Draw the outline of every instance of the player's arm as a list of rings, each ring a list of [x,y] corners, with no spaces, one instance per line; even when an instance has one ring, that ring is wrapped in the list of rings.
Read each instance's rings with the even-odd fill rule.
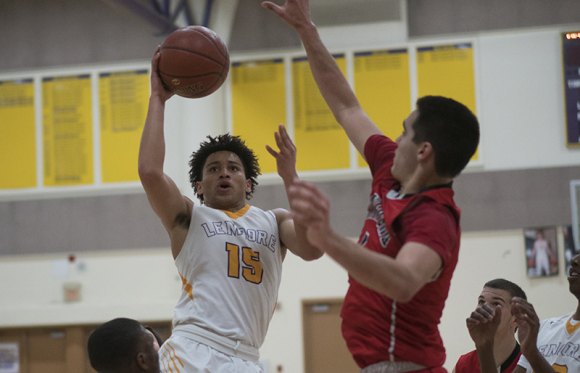
[[[333,57],[322,42],[316,27],[310,18],[309,4],[307,0],[286,0],[282,6],[269,1],[263,1],[262,6],[272,11],[294,28],[300,37],[307,54],[312,73],[321,93],[336,119],[346,132],[349,138],[360,154],[364,155],[364,146],[368,138],[373,135],[382,133],[362,109],[353,91],[337,65]]]
[[[307,236],[310,243],[326,253],[347,270],[350,275],[362,284],[397,301],[405,302],[410,301],[417,292],[426,284],[436,278],[442,266],[443,260],[433,249],[424,244],[416,242],[409,242],[405,243],[395,258],[362,248],[359,244],[335,232],[330,225],[329,213],[330,203],[326,196],[313,184],[302,181],[296,181],[289,189],[289,196],[294,220],[307,228]]]
[[[309,243],[306,234],[306,228],[303,226],[294,222],[290,213],[287,210],[279,208],[274,210],[278,224],[282,244],[295,254],[306,260],[312,260],[317,259],[323,255],[321,251]],[[274,135],[278,151],[266,144],[266,149],[276,160],[277,170],[284,183],[285,189],[287,193],[290,186],[299,178],[296,169],[296,148],[284,126],[280,125],[277,132]]]
[[[481,302],[465,321],[470,335],[475,344],[478,357],[480,364],[480,369],[481,373],[497,373],[497,366],[494,354],[494,341],[496,332],[500,322],[502,309],[498,306],[494,307]]]
[[[280,238],[282,245],[296,255],[308,261],[319,259],[324,253],[316,247],[310,244],[306,236],[306,229],[303,227],[295,223],[289,211],[281,208],[273,210],[277,220],[279,229]]]
[[[165,155],[164,120],[165,103],[173,95],[163,87],[157,72],[159,55],[157,51],[152,61],[151,82],[151,94],[147,116],[141,139],[138,161],[138,170],[140,179],[149,201],[153,209],[172,239],[172,248],[175,256],[175,247],[182,247],[178,244],[174,246],[173,237],[173,232],[181,218],[191,215],[192,202],[181,193],[172,179],[164,173],[163,166]]]
[[[537,347],[537,340],[540,327],[540,320],[532,304],[523,299],[515,296],[512,300],[512,315],[515,317],[518,328],[517,330],[519,343],[520,341],[522,355],[527,360],[534,372],[543,373],[556,373],[552,366],[546,360]]]
[[[328,237],[324,242],[322,250],[347,270],[349,274],[360,283],[392,299],[402,302],[409,302],[423,286],[434,279],[442,266],[442,260],[436,252],[424,244],[411,242],[404,245],[396,257],[392,258],[373,251],[364,249],[357,243],[334,232],[328,232]]]

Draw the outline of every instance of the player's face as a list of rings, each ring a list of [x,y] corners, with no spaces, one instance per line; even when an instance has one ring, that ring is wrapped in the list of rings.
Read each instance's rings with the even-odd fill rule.
[[[497,307],[501,307],[501,313],[502,311],[501,319],[496,332],[496,338],[509,335],[513,336],[515,329],[515,322],[514,318],[511,314],[511,294],[506,290],[484,287],[478,299],[478,305],[486,304],[493,308]]]
[[[202,179],[197,186],[198,193],[203,194],[205,204],[210,207],[225,210],[236,211],[242,208],[246,203],[246,192],[251,191],[251,181],[245,177],[245,173],[243,165],[239,157],[235,153],[227,151],[218,151],[210,155],[206,160],[202,173]]]
[[[413,111],[403,123],[403,133],[398,137],[397,142],[398,146],[395,155],[393,165],[391,169],[392,174],[399,182],[403,183],[411,177],[415,170],[418,164],[417,155],[418,146],[413,142],[414,134],[413,125],[419,115],[418,111]]]
[[[571,263],[568,275],[569,290],[572,294],[576,296],[576,298],[580,300],[580,254],[576,254],[571,260]]]

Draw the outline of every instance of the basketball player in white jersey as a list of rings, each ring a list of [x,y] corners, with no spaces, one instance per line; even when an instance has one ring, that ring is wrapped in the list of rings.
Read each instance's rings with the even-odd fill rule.
[[[532,305],[523,299],[519,298],[512,298],[511,313],[515,317],[518,327],[518,339],[521,345],[522,355],[513,373],[575,373],[580,372],[580,254],[573,257],[568,275],[569,289],[570,293],[575,296],[578,301],[577,309],[569,314],[551,318],[540,321]],[[490,309],[488,313],[482,313],[478,316],[480,324],[492,327],[498,324],[503,308],[498,311]],[[482,373],[497,373],[495,362],[489,361],[481,363]],[[487,359],[493,360],[493,354],[488,354]]]
[[[162,84],[157,72],[159,52],[152,59],[151,92],[148,114],[142,136],[139,155],[139,175],[151,205],[168,233],[175,263],[183,284],[181,296],[175,308],[172,335],[160,348],[160,364],[162,373],[227,372],[261,372],[258,350],[263,341],[276,304],[281,275],[282,262],[287,249],[306,260],[315,260],[323,254],[307,242],[304,228],[294,224],[289,212],[283,209],[264,211],[247,203],[254,190],[259,170],[257,158],[239,137],[227,135],[208,137],[190,159],[190,181],[201,204],[196,204],[181,193],[174,182],[163,170],[165,149],[164,132],[164,115],[165,103],[172,95]],[[288,189],[297,176],[295,168],[295,147],[282,126],[275,137],[279,152],[269,147],[268,151],[276,158],[279,173]]]

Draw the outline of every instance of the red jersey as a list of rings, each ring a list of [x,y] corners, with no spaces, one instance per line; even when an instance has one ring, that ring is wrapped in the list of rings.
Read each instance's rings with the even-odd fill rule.
[[[436,251],[442,260],[442,268],[438,277],[426,285],[407,303],[399,303],[360,284],[351,277],[341,313],[343,337],[354,359],[361,368],[383,361],[409,361],[431,368],[441,367],[445,360],[445,351],[438,328],[453,273],[457,262],[460,240],[459,211],[453,200],[453,191],[449,185],[427,189],[411,196],[398,196],[399,182],[390,174],[397,144],[385,136],[376,135],[370,137],[365,144],[365,156],[373,176],[369,211],[358,242],[366,248],[394,258],[406,242],[415,242],[423,244]]]
[[[455,373],[481,373],[479,360],[478,355],[476,349],[470,352],[461,356],[458,360],[455,367]],[[521,354],[520,347],[517,343],[513,351],[510,355],[502,364],[500,368],[500,373],[511,373],[517,366],[518,361]]]

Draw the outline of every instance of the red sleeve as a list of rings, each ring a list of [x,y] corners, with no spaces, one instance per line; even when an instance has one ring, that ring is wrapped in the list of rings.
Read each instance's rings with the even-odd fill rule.
[[[479,362],[476,352],[472,351],[459,357],[455,367],[455,373],[467,373],[478,372],[480,371]]]
[[[441,257],[444,266],[456,252],[459,245],[459,228],[455,218],[451,211],[446,207],[430,199],[428,199],[402,215],[400,225],[402,229],[400,238],[402,243],[413,242],[424,244],[436,252]]]
[[[364,155],[367,162],[373,175],[379,170],[381,166],[390,165],[394,157],[395,151],[398,145],[386,136],[376,134],[378,135],[373,135],[368,138],[365,144],[364,151]]]

